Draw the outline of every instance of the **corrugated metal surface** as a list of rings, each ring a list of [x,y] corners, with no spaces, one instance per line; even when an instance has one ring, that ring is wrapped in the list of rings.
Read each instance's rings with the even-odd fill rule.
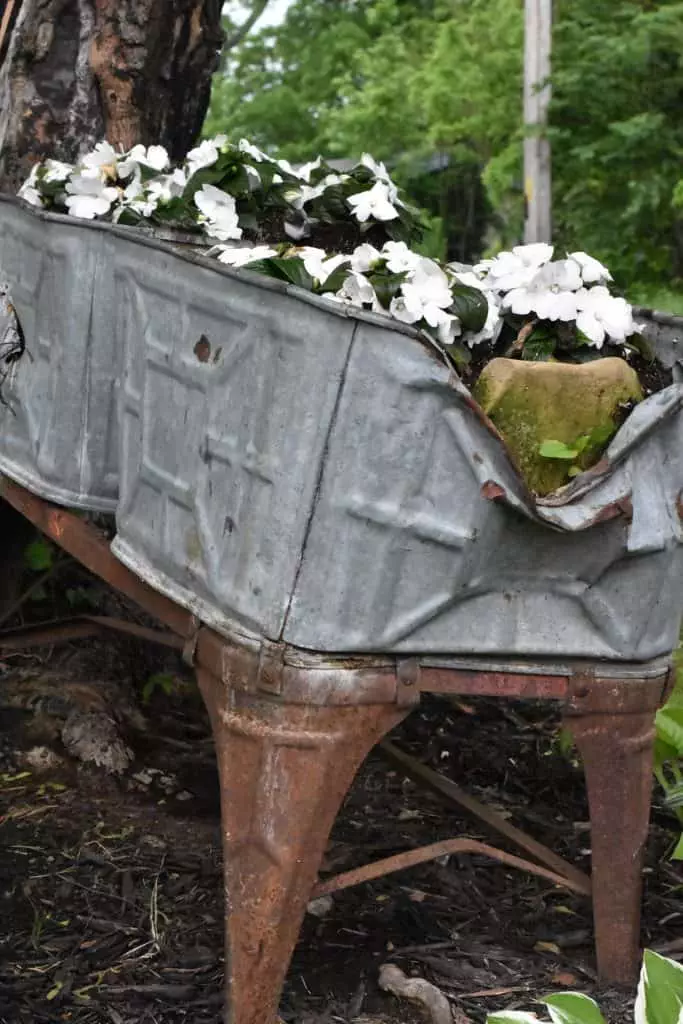
[[[615,464],[594,476],[589,487],[580,479],[561,505],[536,505],[524,489],[503,448],[463,390],[416,345],[368,325],[357,332],[285,635],[286,640],[301,646],[352,651],[390,650],[418,653],[464,653],[646,659],[669,651],[676,641],[683,593],[678,495],[683,483],[683,422],[680,411],[683,388],[678,384],[645,402],[609,448]],[[346,554],[342,570],[329,539]]]
[[[123,473],[115,552],[125,563],[219,629],[229,618],[270,636],[279,634],[295,577],[321,465],[322,455],[355,323],[242,281],[156,251],[116,238],[115,244],[116,343],[125,353],[121,412]]]
[[[47,499],[78,508],[114,511],[118,484],[118,446],[114,385],[117,369],[117,353],[111,342],[107,310],[97,297],[107,289],[108,269],[101,256],[105,236],[67,218],[42,218],[0,195],[0,280],[5,280],[25,334],[27,351],[1,389],[6,404],[0,404],[0,471]]]

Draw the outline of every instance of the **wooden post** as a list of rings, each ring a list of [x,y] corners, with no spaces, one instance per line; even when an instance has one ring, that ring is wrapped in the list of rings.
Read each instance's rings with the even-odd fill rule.
[[[526,209],[524,239],[526,243],[551,241],[552,228],[551,217],[551,162],[550,145],[544,131],[547,124],[547,111],[551,93],[550,80],[552,33],[552,0],[525,0],[524,107],[524,122],[527,133],[524,142],[524,174]]]

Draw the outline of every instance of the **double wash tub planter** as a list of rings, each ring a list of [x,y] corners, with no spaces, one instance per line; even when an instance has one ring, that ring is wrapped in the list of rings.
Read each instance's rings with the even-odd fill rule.
[[[683,385],[679,381],[635,407],[601,461],[559,494],[537,501],[525,488],[500,437],[443,359],[411,329],[177,248],[129,229],[41,214],[8,199],[0,201],[0,271],[26,336],[27,351],[4,384],[0,409],[0,472],[47,499],[78,508],[117,512],[113,553],[132,571],[215,631],[198,633],[199,681],[212,718],[221,774],[226,863],[229,1018],[232,1024],[271,1024],[288,961],[337,808],[363,755],[427,688],[456,690],[467,676],[469,691],[564,696],[588,775],[593,826],[593,892],[599,967],[605,980],[625,980],[637,966],[640,866],[648,822],[653,712],[678,634],[683,598],[681,523],[683,479]],[[660,357],[677,371],[678,321],[650,318]],[[218,643],[220,671],[201,662],[202,650]]]
[[[451,370],[413,331],[383,317],[356,312],[286,285],[185,253],[133,231],[36,212],[6,199],[0,206],[0,267],[26,336],[27,351],[2,388],[6,405],[0,406],[0,471],[47,499],[78,508],[116,512],[115,554],[134,572],[228,638],[254,635],[317,651],[645,660],[668,654],[676,644],[683,597],[680,502],[683,485],[683,385],[675,383],[638,406],[622,427],[599,466],[577,478],[561,499],[533,500],[508,458],[505,446]],[[657,325],[663,358],[675,364],[676,324]]]

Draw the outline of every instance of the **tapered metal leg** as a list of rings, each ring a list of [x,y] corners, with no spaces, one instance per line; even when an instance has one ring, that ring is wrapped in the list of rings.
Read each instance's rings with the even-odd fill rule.
[[[376,741],[405,716],[406,711],[393,705],[319,706],[283,703],[274,698],[232,692],[212,674],[198,669],[198,679],[212,722],[220,774],[226,905],[226,1024],[273,1024],[285,975],[337,810],[361,762]]]
[[[654,735],[654,715],[661,691],[654,680],[619,682],[593,681],[591,692],[580,693],[579,707],[567,722],[583,759],[590,808],[593,909],[598,972],[602,982],[627,985],[636,981],[640,960],[640,923],[643,862],[648,831],[652,784],[652,759]]]

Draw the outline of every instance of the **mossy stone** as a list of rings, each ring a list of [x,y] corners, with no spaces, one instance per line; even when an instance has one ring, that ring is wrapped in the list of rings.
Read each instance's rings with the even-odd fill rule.
[[[599,433],[604,437],[617,428],[622,403],[642,401],[643,395],[636,372],[621,358],[609,357],[580,364],[527,361],[495,358],[484,368],[474,388],[475,398],[503,436],[530,489],[540,495],[545,495],[568,482],[572,464],[584,470],[598,460],[606,444],[589,444],[574,461],[563,459],[549,459],[539,454],[540,445],[547,440],[559,441],[572,448],[580,437]]]

